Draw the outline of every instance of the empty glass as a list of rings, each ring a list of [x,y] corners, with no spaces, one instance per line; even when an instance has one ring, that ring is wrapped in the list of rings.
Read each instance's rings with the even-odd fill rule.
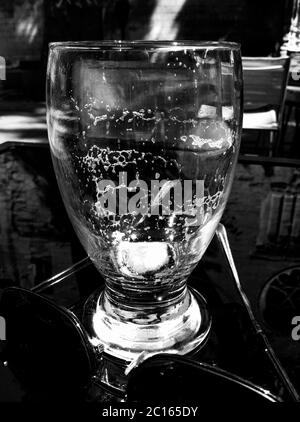
[[[204,298],[187,288],[187,279],[207,248],[224,210],[229,194],[240,143],[242,109],[241,105],[242,77],[239,45],[231,43],[166,42],[114,42],[85,42],[55,43],[50,45],[47,80],[47,110],[49,139],[55,171],[65,206],[78,236],[86,251],[107,282],[104,291],[96,292],[85,306],[85,321],[92,344],[102,344],[106,353],[130,362],[141,353],[172,352],[186,354],[200,345],[209,333],[210,321]]]

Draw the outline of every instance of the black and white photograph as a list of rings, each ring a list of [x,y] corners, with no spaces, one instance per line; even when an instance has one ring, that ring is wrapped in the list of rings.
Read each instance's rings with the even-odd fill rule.
[[[29,409],[38,415],[62,407],[68,411],[82,408],[95,412],[98,419],[113,417],[134,420],[142,417],[203,418],[205,406],[217,410],[219,403],[246,409],[258,404],[300,402],[300,0],[67,0],[0,0],[0,419],[6,411]]]

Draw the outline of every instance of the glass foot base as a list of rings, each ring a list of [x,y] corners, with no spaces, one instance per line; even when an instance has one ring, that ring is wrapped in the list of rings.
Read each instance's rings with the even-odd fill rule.
[[[94,346],[102,345],[105,353],[119,359],[129,362],[137,359],[139,355],[151,355],[155,353],[174,353],[185,355],[200,347],[206,339],[210,329],[211,321],[204,298],[194,289],[188,289],[184,297],[179,303],[165,307],[162,312],[160,306],[137,309],[134,310],[130,307],[118,307],[118,304],[112,304],[106,297],[105,291],[97,291],[89,298],[85,306],[83,318],[83,323],[89,335],[91,342]]]

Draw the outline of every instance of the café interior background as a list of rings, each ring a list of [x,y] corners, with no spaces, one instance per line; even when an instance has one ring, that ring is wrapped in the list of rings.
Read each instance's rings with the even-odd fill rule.
[[[156,40],[213,40],[235,41],[242,44],[242,56],[279,56],[291,23],[293,0],[46,0],[0,0],[0,55],[6,62],[5,80],[0,77],[0,289],[15,285],[29,289],[81,259],[85,254],[74,233],[61,200],[52,165],[48,143],[45,110],[45,76],[49,42],[72,40],[135,39]],[[237,167],[231,195],[222,220],[228,231],[231,248],[240,277],[256,316],[261,320],[260,297],[272,274],[299,263],[300,255],[299,238],[282,237],[279,227],[278,238],[269,242],[264,229],[270,226],[271,204],[275,197],[292,191],[299,196],[299,166],[271,166],[263,161],[261,165],[240,162]],[[292,369],[299,365],[299,344],[290,338],[290,321],[281,313],[281,320],[272,319],[271,325],[264,325],[282,360],[289,361]],[[300,159],[298,116],[297,108],[292,113],[285,132],[283,146],[277,159]],[[243,135],[240,153],[268,157],[268,139]],[[67,285],[70,301],[80,296],[79,286],[75,282]],[[292,222],[283,213],[277,216],[284,227],[291,226]],[[294,214],[294,219],[299,218],[300,208]],[[299,295],[294,295],[294,300],[300,301]],[[283,289],[282,296],[290,294]],[[282,324],[286,324],[281,332]]]

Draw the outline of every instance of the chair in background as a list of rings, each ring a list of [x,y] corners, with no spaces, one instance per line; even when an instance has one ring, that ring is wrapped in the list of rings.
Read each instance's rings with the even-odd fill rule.
[[[284,57],[274,58],[270,57],[243,57],[244,95],[244,107],[243,130],[247,131],[252,130],[260,131],[269,133],[269,156],[272,156],[278,152],[280,146],[282,125],[283,125],[283,114],[287,83],[289,71],[290,57]]]
[[[300,146],[298,141],[299,137],[300,129],[300,76],[299,72],[300,66],[300,58],[299,54],[291,54],[290,57],[291,57],[290,72],[289,71],[290,76],[288,82],[286,94],[285,107],[284,119],[283,128],[283,137],[290,126],[294,126],[294,133],[292,141],[291,150],[290,148],[291,155],[300,157]]]

